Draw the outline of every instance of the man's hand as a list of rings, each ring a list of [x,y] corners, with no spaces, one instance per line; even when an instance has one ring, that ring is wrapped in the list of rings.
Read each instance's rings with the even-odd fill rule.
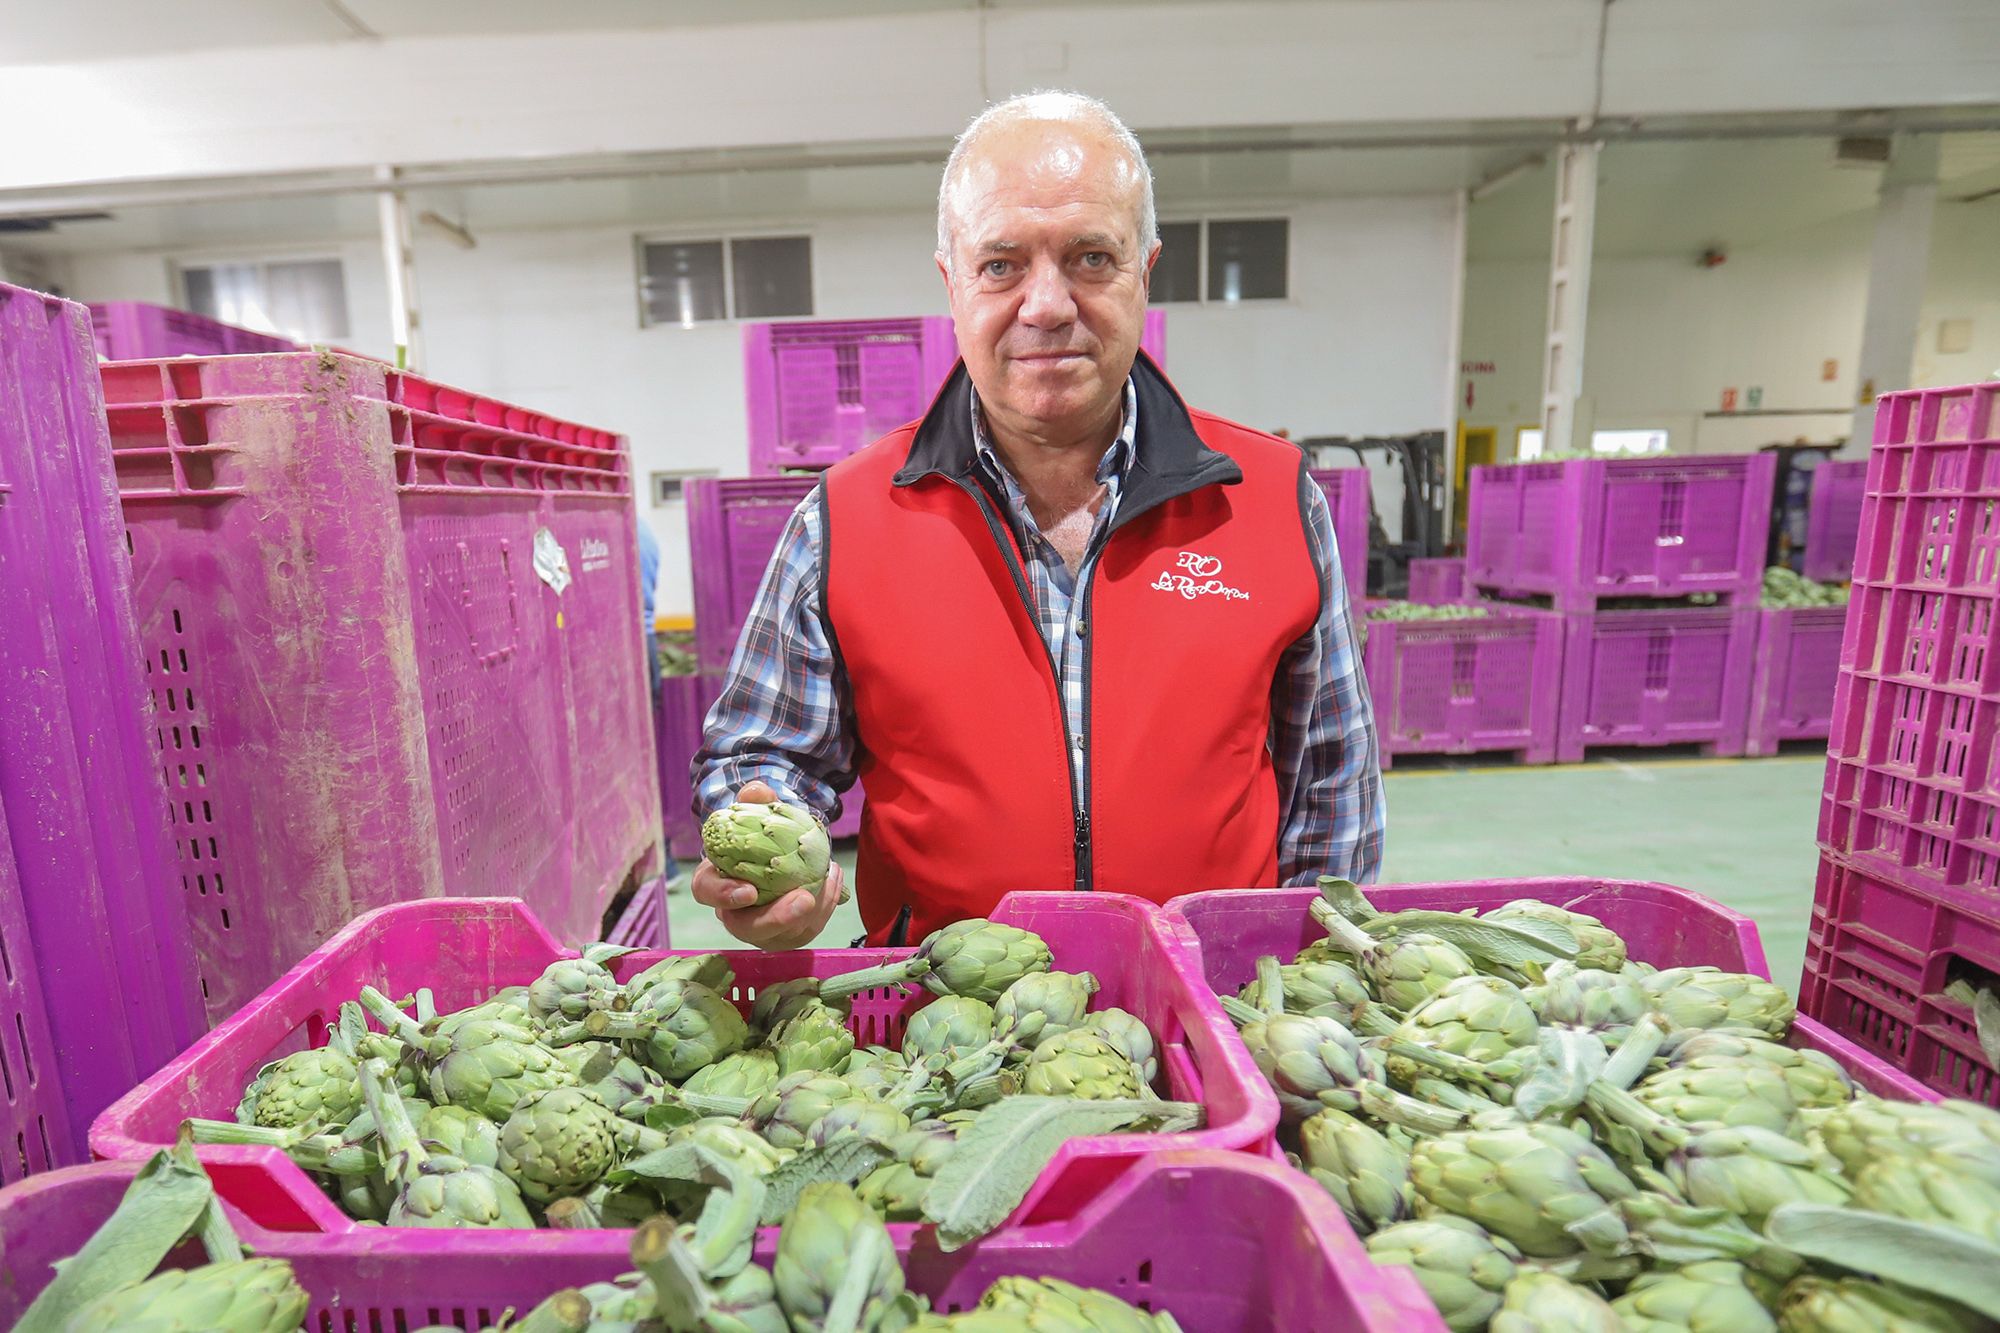
[[[706,857],[700,861],[691,878],[691,893],[696,901],[715,910],[719,920],[732,936],[760,950],[783,951],[806,947],[821,933],[842,896],[842,872],[837,862],[829,867],[828,877],[816,895],[805,888],[796,889],[768,905],[755,907],[756,893],[754,886],[726,878]],[[779,796],[768,784],[754,780],[740,789],[736,797],[740,802],[775,803]]]

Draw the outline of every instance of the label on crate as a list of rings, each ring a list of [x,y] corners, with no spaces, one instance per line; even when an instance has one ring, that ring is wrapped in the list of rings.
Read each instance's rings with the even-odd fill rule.
[[[612,563],[610,543],[598,538],[585,537],[579,544],[580,565],[582,573],[586,574],[609,569]]]
[[[537,530],[534,537],[532,564],[537,575],[559,595],[570,585],[572,577],[566,553],[558,540],[550,529],[544,527]]]

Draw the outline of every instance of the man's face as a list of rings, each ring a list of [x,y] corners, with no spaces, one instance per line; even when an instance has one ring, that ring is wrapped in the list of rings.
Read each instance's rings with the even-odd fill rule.
[[[1140,181],[1115,141],[1088,127],[1042,121],[999,127],[978,144],[963,164],[954,197],[951,264],[942,262],[960,351],[989,418],[1018,429],[1059,436],[1071,429],[1087,430],[1115,409],[1138,348],[1148,299],[1148,276],[1159,246],[1143,251],[1139,235]]]

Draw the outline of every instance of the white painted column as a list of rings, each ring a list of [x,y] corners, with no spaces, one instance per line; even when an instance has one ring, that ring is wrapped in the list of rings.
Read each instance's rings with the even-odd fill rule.
[[[378,167],[375,175],[386,187],[378,193],[378,214],[388,292],[393,344],[397,347],[399,364],[420,372],[423,365],[422,337],[413,254],[413,230],[404,193],[392,187],[397,179],[397,169],[387,165]]]
[[[1556,185],[1541,412],[1545,452],[1589,448],[1592,422],[1588,403],[1582,401],[1586,325],[1592,264],[1599,144],[1564,145],[1556,154]]]
[[[1937,190],[1940,138],[1935,135],[1898,135],[1880,186],[1870,260],[1870,275],[1856,378],[1856,402],[1849,439],[1842,455],[1864,456],[1873,437],[1874,399],[1879,394],[1911,387],[1914,353],[1927,274]]]
[[[1443,483],[1442,530],[1437,536],[1439,542],[1449,542],[1452,536],[1459,440],[1461,366],[1470,199],[1468,190],[1460,190],[1454,202],[1448,346],[1445,380],[1445,409],[1441,425],[1444,447],[1442,458]]]

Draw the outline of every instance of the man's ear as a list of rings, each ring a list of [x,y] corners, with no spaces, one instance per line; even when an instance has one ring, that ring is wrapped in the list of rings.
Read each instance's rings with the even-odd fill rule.
[[[1143,264],[1142,273],[1142,287],[1150,302],[1150,285],[1151,275],[1159,259],[1164,247],[1164,242],[1156,240],[1153,244]]]

